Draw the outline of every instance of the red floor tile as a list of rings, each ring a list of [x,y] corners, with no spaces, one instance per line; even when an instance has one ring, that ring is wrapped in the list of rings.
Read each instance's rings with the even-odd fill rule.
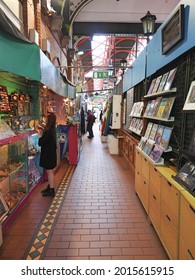
[[[115,155],[109,155],[106,143],[101,143],[99,128],[97,123],[94,128],[94,132],[95,136],[93,140],[86,139],[81,153],[79,162],[74,172],[64,199],[47,242],[44,249],[44,253],[40,258],[58,260],[62,259],[89,260],[114,260],[119,259],[123,260],[148,259],[168,259],[166,254],[153,228],[148,221],[147,216],[134,190],[134,179],[130,172],[128,165],[123,157]],[[38,231],[49,206],[53,198],[43,198],[40,193],[40,189],[45,187],[46,183],[34,191],[30,198],[17,215],[4,234],[4,242],[0,249],[0,259],[21,259]],[[56,175],[57,182],[60,183],[64,174],[63,165]],[[17,244],[21,242],[23,240],[23,244],[19,249]]]

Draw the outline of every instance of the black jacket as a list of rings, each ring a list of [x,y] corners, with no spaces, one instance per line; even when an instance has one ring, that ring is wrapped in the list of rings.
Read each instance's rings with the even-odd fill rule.
[[[51,132],[52,131],[45,131],[39,139],[39,143],[38,141],[39,146],[41,146],[40,162],[40,166],[48,170],[51,169],[55,168],[57,164],[57,158],[56,147],[57,149],[56,140],[53,136]]]

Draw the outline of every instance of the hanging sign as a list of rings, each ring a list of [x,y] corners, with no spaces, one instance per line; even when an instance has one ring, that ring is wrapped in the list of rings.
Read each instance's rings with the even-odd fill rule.
[[[109,78],[108,71],[94,71],[93,74],[93,78],[96,79],[105,79]]]

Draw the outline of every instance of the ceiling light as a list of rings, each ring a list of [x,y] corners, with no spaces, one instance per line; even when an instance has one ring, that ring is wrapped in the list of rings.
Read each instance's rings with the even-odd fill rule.
[[[84,53],[84,51],[78,51],[77,54],[79,55],[83,55]]]

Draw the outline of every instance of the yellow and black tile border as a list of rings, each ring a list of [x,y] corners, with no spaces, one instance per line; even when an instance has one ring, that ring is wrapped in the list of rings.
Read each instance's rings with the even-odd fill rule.
[[[69,167],[62,180],[55,196],[52,201],[52,202],[41,223],[38,229],[36,234],[31,242],[30,248],[28,249],[27,253],[25,253],[24,259],[29,260],[41,260],[43,255],[44,250],[47,248],[48,241],[53,228],[55,225],[56,221],[64,200],[68,185],[73,174],[75,169],[74,165],[69,166]]]

